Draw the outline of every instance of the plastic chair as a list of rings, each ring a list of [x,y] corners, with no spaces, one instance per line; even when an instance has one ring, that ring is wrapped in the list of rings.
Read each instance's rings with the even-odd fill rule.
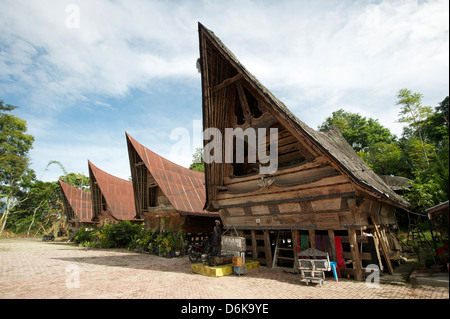
[[[337,267],[338,267],[337,262],[333,261],[330,261],[330,266],[333,272],[334,277],[336,282],[338,282]]]

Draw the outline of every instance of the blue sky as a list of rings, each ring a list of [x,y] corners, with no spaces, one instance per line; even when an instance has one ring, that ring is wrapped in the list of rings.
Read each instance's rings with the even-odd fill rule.
[[[201,88],[196,63],[199,54],[197,22],[201,23],[214,32],[248,69],[304,122],[315,129],[334,111],[340,108],[377,119],[394,134],[401,135],[402,125],[395,122],[400,109],[396,104],[396,94],[401,87],[424,94],[423,104],[434,107],[449,94],[449,1],[261,1],[157,1],[131,0],[125,1],[1,0],[0,5],[0,100],[21,107],[13,113],[26,120],[29,133],[35,136],[34,148],[30,153],[33,168],[41,180],[55,181],[63,173],[55,164],[44,170],[50,160],[60,161],[69,172],[88,174],[87,160],[111,174],[126,179],[130,176],[125,131],[151,150],[183,166],[188,166],[193,158],[173,153],[174,146],[182,144],[193,152],[198,135],[193,128],[193,122],[201,120]],[[190,133],[190,140],[170,138],[177,128]]]

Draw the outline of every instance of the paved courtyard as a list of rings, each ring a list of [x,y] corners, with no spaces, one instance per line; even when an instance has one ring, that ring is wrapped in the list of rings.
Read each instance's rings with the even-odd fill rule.
[[[0,239],[0,299],[93,299],[97,298],[116,299],[290,299],[449,299],[449,288],[418,287],[414,288],[408,285],[381,284],[374,289],[364,283],[342,278],[337,284],[332,277],[328,277],[323,287],[307,286],[299,281],[299,275],[290,274],[278,269],[258,268],[249,271],[247,275],[238,277],[233,275],[214,278],[191,273],[190,263],[187,257],[172,258],[168,259],[146,254],[141,254],[121,249],[86,249],[67,243],[43,242],[39,239]]]

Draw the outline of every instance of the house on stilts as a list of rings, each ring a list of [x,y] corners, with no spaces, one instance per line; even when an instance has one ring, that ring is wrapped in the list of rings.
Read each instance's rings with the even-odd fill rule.
[[[315,130],[301,121],[245,68],[214,33],[199,23],[199,37],[203,122],[204,130],[211,129],[204,137],[205,156],[211,156],[212,160],[205,164],[206,210],[218,212],[225,228],[234,228],[247,240],[247,256],[260,262],[268,267],[296,267],[298,251],[307,248],[315,248],[328,252],[331,259],[337,261],[342,275],[349,275],[358,280],[363,280],[365,273],[364,268],[370,264],[376,264],[392,273],[392,259],[399,254],[400,247],[391,234],[392,227],[396,227],[395,210],[406,211],[411,209],[410,204],[388,187],[359,157],[336,128],[323,133]],[[240,144],[244,148],[242,161],[237,159]],[[272,161],[276,163],[276,170],[271,169]],[[271,153],[277,153],[276,159],[271,157]]]
[[[74,233],[81,227],[86,226],[92,226],[93,224],[92,219],[93,215],[91,197],[91,193],[87,191],[82,190],[72,186],[60,180],[59,182],[61,189],[63,205],[63,211],[67,218],[67,221],[69,225],[69,229]]]
[[[138,223],[144,221],[136,217],[136,212],[134,204],[134,198],[133,189],[131,181],[125,180],[109,174],[101,170],[89,161],[88,160],[90,182],[92,201],[93,221],[101,223],[115,223],[123,220],[127,220]]]
[[[134,199],[137,217],[145,220],[145,228],[162,230],[167,229],[181,230],[187,235],[210,233],[213,229],[215,219],[219,219],[219,214],[215,212],[210,212],[204,209],[205,202],[204,173],[188,169],[174,163],[158,155],[142,145],[126,133],[127,142],[134,193]]]

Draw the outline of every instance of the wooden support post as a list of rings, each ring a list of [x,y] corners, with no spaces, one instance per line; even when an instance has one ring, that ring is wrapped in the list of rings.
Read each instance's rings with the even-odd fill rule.
[[[355,280],[359,281],[363,281],[362,265],[361,262],[356,235],[356,230],[352,228],[348,230],[349,236],[350,247],[351,249],[352,261],[354,272]]]
[[[393,272],[393,269],[392,264],[391,264],[389,255],[388,250],[379,230],[378,226],[373,216],[370,216],[371,219],[382,248],[383,255],[385,259],[386,263],[388,267],[389,272],[392,276]]]
[[[331,259],[333,261],[337,261],[336,247],[335,243],[335,239],[334,230],[328,230],[328,233],[330,241],[330,245],[332,250],[332,254]]]
[[[309,238],[310,244],[310,248],[316,248],[316,241],[315,230],[311,229],[309,231]]]
[[[299,269],[298,264],[298,255],[297,257],[298,247],[299,233],[297,229],[293,229],[292,232],[292,242],[294,261],[294,270],[296,271]]]
[[[251,115],[250,109],[241,83],[239,80],[237,83],[236,81],[236,86],[240,102],[244,113],[244,118],[247,120],[245,121],[250,121]]]
[[[257,253],[257,247],[256,232],[255,230],[251,230],[251,234],[252,250],[252,259],[255,260],[258,258]]]
[[[220,84],[215,86],[213,89],[215,91],[217,91],[228,86],[229,85],[243,78],[242,74],[238,74],[233,77],[229,78],[225,80]]]
[[[266,264],[268,268],[272,268],[272,259],[271,244],[269,230],[265,229],[267,230],[264,230],[264,236],[265,248],[265,252]]]

